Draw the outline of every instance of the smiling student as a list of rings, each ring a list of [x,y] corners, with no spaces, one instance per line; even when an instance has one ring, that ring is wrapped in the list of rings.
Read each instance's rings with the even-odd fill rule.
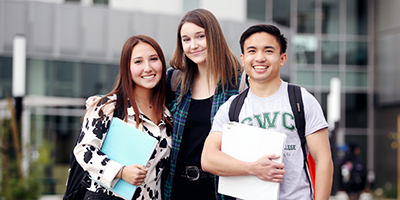
[[[263,156],[254,162],[245,162],[237,160],[221,151],[221,147],[223,124],[230,121],[228,114],[230,106],[234,97],[230,98],[226,103],[222,105],[216,114],[212,128],[204,146],[201,163],[204,170],[219,176],[255,176],[262,180],[280,183],[279,199],[286,200],[306,200],[313,199],[311,186],[303,166],[303,154],[300,139],[296,129],[287,128],[286,124],[294,124],[294,115],[291,109],[287,90],[288,84],[280,79],[280,69],[287,61],[286,49],[287,41],[278,28],[272,25],[261,25],[253,25],[243,33],[240,39],[240,43],[242,54],[240,58],[246,73],[249,77],[250,88],[239,115],[239,122],[280,132],[287,135],[286,143],[287,147],[284,151],[283,163],[278,163],[271,161],[277,158],[277,155],[268,154]],[[315,199],[322,200],[329,199],[332,184],[333,166],[327,129],[328,125],[318,102],[309,92],[301,88],[306,123],[305,132],[307,149],[313,157],[316,165],[315,188]],[[268,126],[263,126],[269,116],[279,116],[270,121]],[[292,117],[282,117],[283,115]]]
[[[217,19],[210,11],[203,9],[196,9],[185,13],[178,26],[176,47],[170,62],[172,68],[168,70],[167,80],[169,92],[168,106],[174,118],[174,129],[171,153],[168,173],[164,182],[163,199],[183,200],[190,199],[209,200],[216,199],[215,176],[202,170],[200,160],[204,142],[210,131],[214,116],[219,108],[229,97],[238,93],[240,78],[242,69],[238,60],[229,48]],[[176,89],[174,85],[177,79],[178,83]]]
[[[135,192],[133,199],[161,199],[161,174],[167,163],[170,154],[172,129],[171,124],[172,119],[169,111],[165,108],[166,90],[166,66],[164,56],[161,48],[155,40],[150,37],[142,35],[130,37],[125,43],[122,49],[118,76],[116,85],[112,91],[98,100],[88,108],[83,120],[81,132],[79,136],[78,142],[74,150],[75,157],[84,170],[88,171],[90,176],[95,180],[108,187],[113,187],[120,178],[131,184],[138,186]],[[129,124],[157,139],[157,144],[147,167],[137,164],[126,166],[108,158],[100,149],[103,143],[107,130],[112,118],[113,114],[120,107],[122,107],[124,120]],[[91,179],[91,185],[85,195],[85,199],[123,199],[119,195],[114,193]]]

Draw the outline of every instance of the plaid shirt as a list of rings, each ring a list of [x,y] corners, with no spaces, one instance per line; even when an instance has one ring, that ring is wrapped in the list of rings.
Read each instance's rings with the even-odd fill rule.
[[[187,94],[183,95],[182,100],[178,103],[181,89],[180,85],[176,88],[176,92],[171,90],[171,79],[172,75],[175,70],[171,68],[167,72],[167,83],[168,89],[167,100],[167,104],[173,116],[174,122],[174,127],[172,139],[172,146],[170,158],[170,162],[169,167],[166,168],[165,173],[163,179],[163,200],[167,200],[171,199],[173,181],[175,173],[178,155],[182,140],[182,136],[184,131],[185,123],[188,115],[188,111],[190,106],[192,94],[191,87]],[[229,84],[228,83],[229,87],[225,87],[225,91],[222,90],[222,86],[219,84],[218,88],[214,95],[212,106],[211,115],[210,119],[212,124],[215,115],[220,106],[232,96],[238,94],[238,87],[234,87]],[[217,199],[222,200],[230,200],[235,198],[228,197],[217,193],[218,179],[216,175],[215,183],[216,187],[216,191],[215,191]],[[239,74],[239,82],[241,77]]]

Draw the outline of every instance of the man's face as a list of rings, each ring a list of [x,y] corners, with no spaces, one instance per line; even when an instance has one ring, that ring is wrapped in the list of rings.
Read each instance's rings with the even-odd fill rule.
[[[246,73],[250,78],[252,84],[253,82],[260,83],[267,83],[276,80],[280,80],[279,71],[280,73],[280,67],[284,65],[287,59],[286,53],[280,54],[280,46],[275,37],[265,32],[260,32],[252,35],[246,39],[243,46],[244,52],[241,56],[241,62],[244,67]]]

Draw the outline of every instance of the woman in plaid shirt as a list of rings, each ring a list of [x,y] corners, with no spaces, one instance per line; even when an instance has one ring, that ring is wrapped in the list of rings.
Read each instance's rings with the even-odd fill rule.
[[[174,117],[174,128],[169,170],[167,166],[163,184],[163,199],[171,199],[175,200],[184,199],[216,199],[215,176],[202,170],[200,160],[204,142],[209,133],[214,116],[219,107],[232,95],[238,94],[239,85],[242,68],[236,57],[229,48],[217,19],[211,12],[203,9],[196,9],[185,14],[178,26],[176,47],[170,62],[171,68],[167,72],[167,105]]]
[[[209,133],[215,115],[219,107],[233,95],[238,94],[242,68],[239,61],[229,48],[217,19],[210,11],[203,9],[197,9],[187,12],[179,24],[177,34],[177,44],[173,55],[170,61],[171,68],[167,71],[167,105],[174,117],[174,126],[172,146],[169,164],[164,170],[162,189],[163,200],[196,199],[206,200],[219,199],[230,199],[217,194],[216,186],[219,178],[202,170],[200,162],[201,154],[205,140]],[[94,101],[95,97],[89,97],[87,105]]]

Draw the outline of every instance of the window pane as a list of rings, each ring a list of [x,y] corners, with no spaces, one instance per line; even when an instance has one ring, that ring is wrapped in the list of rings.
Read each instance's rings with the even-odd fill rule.
[[[302,86],[314,86],[315,83],[314,78],[314,71],[297,71],[297,84],[298,84]]]
[[[337,71],[323,71],[321,75],[321,82],[322,86],[325,86],[330,87],[330,82],[331,78],[335,77],[339,77],[339,72]]]
[[[296,55],[297,63],[302,64],[313,64],[315,61],[315,53],[317,49],[318,45],[318,41],[316,37],[314,36],[304,36],[298,35],[293,38],[293,39],[296,49]]]
[[[46,61],[47,74],[47,78],[48,82],[46,86],[47,87],[46,91],[46,95],[50,96],[69,97],[78,97],[80,88],[78,79],[79,77],[78,73],[79,65],[80,64],[72,62],[54,61]]]
[[[337,0],[323,0],[322,5],[322,33],[325,34],[339,34],[339,26],[340,22],[339,13],[339,1]]]
[[[351,128],[366,128],[367,126],[367,94],[363,93],[354,93],[350,94],[346,94],[346,127]]]
[[[266,7],[265,0],[248,0],[247,3],[247,18],[249,19],[253,19],[258,20],[265,21],[265,15],[266,17],[265,9]]]
[[[12,58],[2,57],[0,57],[0,99],[2,99],[8,96],[11,97],[12,95]]]
[[[290,25],[290,0],[273,0],[273,21],[281,25],[285,25],[289,27]]]
[[[339,42],[335,41],[322,41],[321,45],[322,53],[322,64],[339,64]]]
[[[85,97],[97,94],[106,94],[104,93],[103,92],[103,87],[105,87],[104,82],[103,76],[101,76],[103,70],[104,72],[104,65],[87,63],[82,63],[81,66],[81,73],[85,76],[81,76],[81,80],[80,81],[82,86],[81,95],[83,97]],[[112,81],[111,76],[108,81]]]
[[[199,0],[184,0],[183,2],[183,6],[184,12],[188,12],[189,11],[200,7],[199,4]]]
[[[367,19],[368,19],[367,14],[367,1],[365,0],[347,0],[346,9],[347,7],[346,20],[346,30],[347,34],[354,35],[367,35],[367,26],[368,22]]]
[[[108,0],[93,0],[93,3],[96,4],[101,4],[108,5]]]
[[[298,22],[297,21],[298,25],[297,29],[298,33],[314,33],[315,31],[315,0],[302,0],[302,1],[298,3],[298,14],[297,18]]]
[[[367,65],[368,59],[368,46],[367,42],[347,42],[346,47],[346,64],[349,65]]]
[[[346,86],[351,87],[358,87],[367,88],[368,86],[368,76],[367,72],[347,72],[346,75]]]

